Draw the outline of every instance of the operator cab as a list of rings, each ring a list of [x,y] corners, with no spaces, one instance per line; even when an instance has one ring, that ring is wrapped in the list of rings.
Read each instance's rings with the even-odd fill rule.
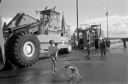
[[[40,19],[42,23],[41,27],[39,29],[39,33],[42,34],[46,35],[53,34],[60,34],[61,32],[61,27],[59,25],[60,19],[59,21],[60,17],[60,13],[56,12],[55,9],[56,8],[51,8],[53,9],[49,9],[41,11],[40,12]]]

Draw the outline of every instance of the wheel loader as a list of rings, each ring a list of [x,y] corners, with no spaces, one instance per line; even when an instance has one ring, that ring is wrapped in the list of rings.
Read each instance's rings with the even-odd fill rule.
[[[8,24],[4,24],[3,29],[1,26],[0,31],[0,47],[1,55],[0,55],[2,60],[5,65],[4,69],[9,69],[7,68],[12,67],[12,65],[20,67],[27,67],[31,66],[37,62],[39,58],[40,54],[40,53],[43,49],[43,53],[44,52],[48,50],[48,41],[52,39],[53,40],[54,40],[60,44],[64,44],[59,46],[62,48],[66,48],[70,50],[71,50],[71,46],[68,46],[68,42],[64,42],[67,40],[63,38],[65,37],[63,36],[58,35],[60,36],[55,35],[54,37],[55,30],[54,33],[52,30],[59,29],[57,28],[59,21],[58,23],[58,19],[60,17],[56,17],[60,14],[51,9],[47,9],[49,10],[39,11],[39,12],[41,15],[40,21],[39,19],[36,19],[31,16],[24,13],[20,13],[16,14],[16,15]],[[58,30],[56,31],[58,34]],[[54,24],[54,25],[51,24],[55,23]],[[61,32],[60,29],[59,32]],[[51,33],[53,34],[50,34]]]

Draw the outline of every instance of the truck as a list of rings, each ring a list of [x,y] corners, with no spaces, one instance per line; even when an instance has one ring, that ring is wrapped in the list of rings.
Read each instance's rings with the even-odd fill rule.
[[[0,46],[1,56],[0,54],[3,64],[5,65],[3,69],[8,69],[12,65],[19,67],[27,67],[31,66],[37,62],[42,52],[43,53],[47,53],[48,51],[49,42],[50,40],[54,40],[58,45],[60,49],[60,51],[71,52],[72,48],[72,47],[69,42],[70,39],[61,31],[67,31],[59,25],[60,23],[60,19],[59,21],[60,15],[60,13],[56,12],[55,9],[44,9],[46,10],[38,11],[38,12],[40,15],[40,19],[37,19],[27,14],[23,13],[18,13],[8,24],[4,24],[4,26],[0,28]]]
[[[74,41],[73,40],[74,44],[77,40],[78,41],[77,46],[75,43],[74,46],[75,44],[78,48],[82,49],[86,48],[87,44],[88,39],[89,40],[91,44],[91,47],[95,47],[97,50],[99,47],[99,42],[102,38],[101,25],[99,24],[92,24],[94,25],[89,25],[85,28],[80,28],[78,29],[79,39],[76,38],[78,37],[74,34],[73,38],[75,39],[73,39]]]

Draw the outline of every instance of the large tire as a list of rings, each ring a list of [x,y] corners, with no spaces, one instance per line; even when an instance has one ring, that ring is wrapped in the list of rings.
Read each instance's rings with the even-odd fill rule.
[[[18,32],[20,33],[17,33],[11,36],[11,37],[8,41],[6,47],[6,55],[8,60],[9,60],[14,64],[19,67],[27,67],[31,66],[36,63],[37,59],[38,60],[40,53],[40,43],[37,37],[31,34],[22,32]]]

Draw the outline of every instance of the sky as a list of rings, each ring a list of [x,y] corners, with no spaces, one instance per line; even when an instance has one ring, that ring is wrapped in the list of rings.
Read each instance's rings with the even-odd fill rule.
[[[0,3],[0,15],[3,17],[13,17],[19,12],[24,12],[36,18],[38,18],[38,15],[36,15],[35,10],[41,10],[45,8],[47,6],[49,8],[54,8],[52,7],[56,6],[56,11],[60,12],[60,13],[64,12],[65,17],[66,21],[66,23],[72,27],[76,27],[76,0],[2,0],[2,3]],[[113,15],[124,16],[128,16],[128,0],[78,0],[79,14],[79,25],[82,24],[84,24],[85,20],[96,18],[101,18],[105,17],[105,12],[108,11],[109,11],[109,16],[115,16]]]

